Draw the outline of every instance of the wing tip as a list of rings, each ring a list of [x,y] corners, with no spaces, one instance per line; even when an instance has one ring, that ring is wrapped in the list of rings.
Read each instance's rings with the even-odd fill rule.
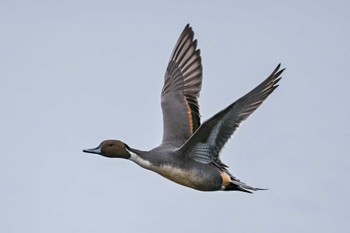
[[[279,86],[278,84],[279,82],[282,78],[281,74],[286,70],[286,68],[280,69],[281,65],[281,64],[280,62],[271,74],[268,79],[271,81],[272,81],[274,89],[278,87]]]

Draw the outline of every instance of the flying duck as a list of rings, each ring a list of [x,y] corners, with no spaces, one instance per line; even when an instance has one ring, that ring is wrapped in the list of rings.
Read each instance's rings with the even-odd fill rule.
[[[164,84],[161,94],[161,104],[163,115],[163,139],[159,146],[149,151],[135,149],[120,140],[105,140],[96,148],[83,150],[83,152],[97,154],[111,158],[121,158],[131,160],[143,168],[153,171],[170,180],[187,187],[202,191],[241,191],[251,193],[251,191],[264,190],[252,187],[239,180],[228,171],[228,166],[223,163],[220,158],[220,153],[223,147],[242,121],[248,118],[276,88],[284,69],[280,69],[280,63],[265,80],[251,91],[206,121],[201,124],[198,100],[202,82],[202,68],[200,51],[197,47],[197,41],[194,37],[194,32],[188,24],[184,29],[176,43],[168,64],[164,79]]]

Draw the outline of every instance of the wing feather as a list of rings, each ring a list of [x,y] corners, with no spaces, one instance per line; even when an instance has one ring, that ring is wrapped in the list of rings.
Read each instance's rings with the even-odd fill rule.
[[[202,144],[209,145],[210,151],[207,156],[212,158],[212,162],[218,160],[220,152],[223,147],[243,120],[248,118],[262,103],[278,86],[278,82],[281,80],[280,76],[285,69],[280,70],[280,63],[267,79],[266,79],[259,85],[251,91],[224,109],[202,124],[196,132],[191,137],[180,149],[184,151],[193,148],[203,147]],[[186,153],[196,160],[196,151],[192,153]],[[199,157],[203,157],[203,151],[202,149]],[[201,158],[198,158],[198,161],[205,161]]]
[[[200,119],[198,99],[201,88],[202,78],[202,66],[201,62],[200,51],[197,47],[197,40],[194,40],[194,34],[191,27],[187,25],[181,34],[170,57],[164,80],[164,85],[162,91],[161,100],[163,115],[163,123],[164,127],[163,132],[163,139],[162,144],[175,144],[181,146],[192,134],[200,125]]]

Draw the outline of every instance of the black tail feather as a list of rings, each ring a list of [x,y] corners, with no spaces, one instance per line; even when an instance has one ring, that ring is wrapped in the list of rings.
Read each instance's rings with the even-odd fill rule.
[[[248,193],[253,193],[252,191],[266,190],[268,189],[256,188],[249,186],[242,182],[236,180],[232,180],[232,181],[229,185],[225,187],[224,191],[240,191]]]

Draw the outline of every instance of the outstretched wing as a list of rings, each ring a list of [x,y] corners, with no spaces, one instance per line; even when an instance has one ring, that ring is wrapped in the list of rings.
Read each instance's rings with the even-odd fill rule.
[[[191,27],[187,25],[180,36],[171,55],[169,63],[166,72],[161,97],[161,103],[163,114],[163,139],[162,144],[182,145],[200,125],[200,119],[198,99],[201,88],[202,78],[202,69],[200,51],[197,47],[197,40],[194,40],[194,34]]]
[[[218,161],[220,151],[234,132],[241,122],[249,117],[275,89],[281,77],[279,77],[284,70],[285,69],[280,70],[280,63],[269,77],[251,91],[226,108],[215,115],[200,126],[200,127],[184,145],[179,149],[185,151],[192,148],[192,149],[196,150],[189,154],[192,158],[200,162],[207,163],[215,161]]]

